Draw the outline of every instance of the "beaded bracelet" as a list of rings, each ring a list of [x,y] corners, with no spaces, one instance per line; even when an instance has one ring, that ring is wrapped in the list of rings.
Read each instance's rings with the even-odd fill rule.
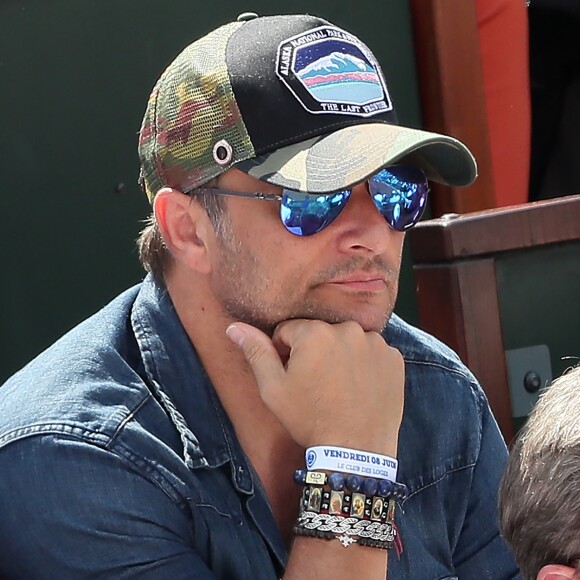
[[[379,480],[372,478],[365,478],[355,475],[347,475],[335,472],[328,475],[324,472],[308,471],[300,469],[295,471],[294,476],[295,483],[302,485],[308,485],[323,486],[327,484],[332,491],[341,491],[345,490],[355,493],[359,492],[367,496],[377,496],[386,499],[394,498],[398,501],[403,501],[408,496],[408,489],[406,485],[383,479]]]

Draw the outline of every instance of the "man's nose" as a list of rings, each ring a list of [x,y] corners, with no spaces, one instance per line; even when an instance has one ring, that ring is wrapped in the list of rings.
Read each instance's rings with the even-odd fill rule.
[[[404,234],[392,230],[385,219],[376,207],[368,189],[368,184],[364,182],[352,188],[352,193],[343,210],[335,222],[340,242],[348,247],[350,251],[354,250],[362,252],[380,253],[385,250],[393,238]]]

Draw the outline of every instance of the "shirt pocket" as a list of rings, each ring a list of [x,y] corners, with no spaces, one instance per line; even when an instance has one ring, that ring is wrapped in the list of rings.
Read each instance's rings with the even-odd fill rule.
[[[193,547],[217,578],[225,580],[270,580],[278,578],[270,554],[261,536],[248,521],[242,506],[243,499],[235,491],[230,481],[214,471],[210,482],[204,481],[204,476],[200,477],[199,486],[194,489],[192,495],[188,500],[189,510],[191,514]]]
[[[271,580],[277,577],[267,548],[260,537],[241,516],[240,512],[228,512],[227,507],[222,504],[216,505],[208,502],[198,503],[192,501],[191,506],[194,547],[196,551],[218,578],[225,580]]]

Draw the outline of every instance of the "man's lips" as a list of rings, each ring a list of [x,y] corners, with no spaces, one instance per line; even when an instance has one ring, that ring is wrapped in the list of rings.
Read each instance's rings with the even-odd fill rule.
[[[384,291],[387,284],[384,276],[380,274],[374,274],[363,273],[359,274],[352,274],[342,278],[330,280],[325,284],[338,287],[349,290],[377,292]]]

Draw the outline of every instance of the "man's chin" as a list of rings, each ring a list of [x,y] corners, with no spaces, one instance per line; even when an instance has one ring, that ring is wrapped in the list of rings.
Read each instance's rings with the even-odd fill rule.
[[[332,324],[337,324],[352,321],[357,323],[366,331],[372,331],[380,333],[384,330],[393,311],[378,313],[366,313],[361,311],[348,313],[342,312],[329,312],[327,309],[319,312],[310,312],[307,314],[292,316],[293,320],[299,318],[305,319],[320,320]]]
[[[394,302],[390,293],[376,293],[333,296],[333,301],[329,300],[327,294],[316,297],[322,299],[313,301],[307,308],[308,316],[302,317],[322,320],[332,324],[350,321],[356,322],[366,331],[382,332],[390,319],[394,308]]]
[[[271,337],[276,329],[277,325],[284,321],[298,319],[319,320],[332,324],[337,324],[352,321],[356,322],[366,331],[382,332],[387,324],[393,310],[391,306],[382,309],[368,305],[339,309],[320,304],[306,304],[301,308],[285,312],[269,312],[270,316],[262,315],[267,309],[259,310],[255,309],[251,310],[240,308],[228,308],[228,315],[234,320],[238,320],[252,325]]]

